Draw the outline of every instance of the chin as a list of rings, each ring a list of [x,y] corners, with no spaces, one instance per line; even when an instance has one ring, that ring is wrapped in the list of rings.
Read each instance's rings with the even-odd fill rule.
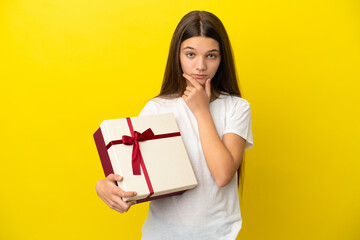
[[[205,86],[205,81],[199,80],[196,79],[196,80],[200,85]]]

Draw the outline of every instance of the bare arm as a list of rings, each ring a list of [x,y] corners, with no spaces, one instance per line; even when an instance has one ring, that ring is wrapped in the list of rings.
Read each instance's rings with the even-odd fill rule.
[[[220,187],[225,186],[230,183],[241,163],[245,144],[245,140],[241,137],[235,134],[229,133],[224,135],[222,141],[220,138],[215,127],[209,108],[209,102],[211,98],[211,93],[210,80],[207,81],[204,88],[194,79],[190,76],[185,74],[184,76],[193,85],[188,87],[184,93],[183,98],[195,116],[198,124],[201,144],[207,165],[216,183]]]
[[[209,111],[209,113],[197,117],[197,120],[199,128],[199,132],[201,144],[208,167],[216,183],[220,187],[225,186],[230,183],[237,170],[240,166],[242,159],[245,144],[245,140],[241,137],[235,134],[231,133],[225,134],[221,140],[217,132],[211,116]]]

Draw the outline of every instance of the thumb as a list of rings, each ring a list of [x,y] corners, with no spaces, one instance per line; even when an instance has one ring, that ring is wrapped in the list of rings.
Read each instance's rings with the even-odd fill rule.
[[[123,177],[117,174],[110,174],[106,177],[111,181],[122,181]]]
[[[205,86],[205,91],[207,95],[209,98],[210,100],[211,96],[211,79],[210,78],[206,81]]]

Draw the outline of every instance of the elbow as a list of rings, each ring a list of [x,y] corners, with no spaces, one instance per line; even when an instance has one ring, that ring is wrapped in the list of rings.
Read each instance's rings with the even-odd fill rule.
[[[238,164],[233,160],[232,156],[228,156],[230,157],[226,159],[224,159],[223,164],[219,164],[210,169],[210,171],[217,186],[220,188],[224,187],[231,183],[238,169],[241,162]]]
[[[232,176],[231,178],[228,174],[226,177],[226,175],[224,176],[220,176],[216,178],[214,178],[216,184],[219,188],[227,186],[232,180]]]
[[[240,167],[238,166],[232,166],[229,168],[224,168],[216,172],[213,172],[213,177],[216,184],[219,188],[224,187],[231,183],[233,179],[236,174],[237,170]]]

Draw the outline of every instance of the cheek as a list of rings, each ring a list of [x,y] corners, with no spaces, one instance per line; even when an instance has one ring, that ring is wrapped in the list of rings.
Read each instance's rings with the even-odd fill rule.
[[[183,72],[187,73],[188,69],[189,69],[189,62],[185,59],[181,57],[180,58],[180,62],[181,68]]]
[[[182,56],[180,54],[180,64],[182,71],[184,68],[184,61]]]
[[[220,60],[219,62],[215,62],[212,66],[212,71],[213,75],[215,75],[220,65]]]

